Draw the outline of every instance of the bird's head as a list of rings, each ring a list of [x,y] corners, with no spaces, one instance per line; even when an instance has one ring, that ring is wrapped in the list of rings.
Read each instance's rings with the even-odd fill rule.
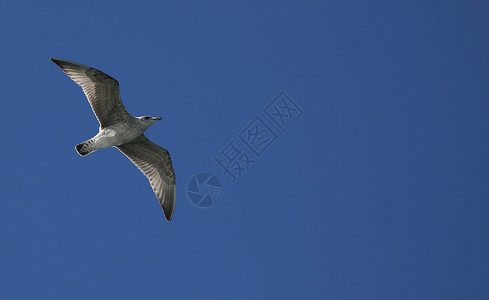
[[[148,126],[148,127],[154,123],[162,119],[162,117],[156,117],[146,116],[142,116],[140,117],[135,117],[138,119],[144,124]]]

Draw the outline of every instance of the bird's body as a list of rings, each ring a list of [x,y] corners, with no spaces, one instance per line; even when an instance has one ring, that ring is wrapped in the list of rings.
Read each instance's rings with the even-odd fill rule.
[[[77,151],[82,157],[96,150],[111,147],[116,147],[136,165],[148,179],[164,211],[167,220],[170,221],[173,215],[175,203],[175,175],[170,156],[167,150],[153,143],[142,134],[154,123],[162,119],[161,117],[144,116],[140,117],[133,117],[126,110],[119,95],[119,84],[115,79],[96,69],[69,61],[57,59],[50,59],[56,64],[73,80],[81,86],[88,99],[94,113],[100,123],[99,132],[92,138],[75,146]]]
[[[133,117],[125,121],[103,128],[99,127],[99,133],[91,139],[76,146],[77,151],[80,155],[84,156],[96,150],[111,147],[116,147],[128,143],[141,135],[151,124],[145,123],[137,118]],[[86,147],[89,151],[87,154],[86,149],[83,153],[78,150]]]

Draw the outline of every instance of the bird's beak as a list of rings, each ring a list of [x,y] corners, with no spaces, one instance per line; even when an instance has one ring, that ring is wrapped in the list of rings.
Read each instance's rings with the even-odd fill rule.
[[[162,117],[155,117],[156,120],[162,120]]]

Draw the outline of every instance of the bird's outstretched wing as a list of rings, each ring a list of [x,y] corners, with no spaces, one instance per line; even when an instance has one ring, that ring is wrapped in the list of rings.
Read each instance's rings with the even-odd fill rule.
[[[130,142],[116,147],[137,166],[148,179],[158,199],[166,217],[167,221],[171,221],[174,212],[176,195],[175,184],[175,175],[170,156],[168,151],[152,142],[143,135]]]
[[[123,122],[131,118],[130,114],[126,110],[121,100],[118,81],[106,74],[96,69],[84,65],[69,61],[59,59],[51,58],[51,61],[57,65],[76,83],[81,86],[102,128],[121,122]]]

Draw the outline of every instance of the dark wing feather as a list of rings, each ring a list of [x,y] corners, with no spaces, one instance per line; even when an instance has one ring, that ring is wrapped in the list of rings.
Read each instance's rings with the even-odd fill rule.
[[[104,73],[96,69],[77,63],[64,60],[51,58],[51,61],[57,65],[76,83],[81,86],[102,128],[121,122],[128,120],[131,116],[126,110],[120,97],[119,84],[115,79]]]
[[[120,151],[134,163],[148,179],[158,199],[166,217],[167,221],[171,221],[174,212],[176,195],[175,184],[175,175],[170,156],[168,151],[152,142],[142,134],[141,136],[130,142],[117,147]]]

